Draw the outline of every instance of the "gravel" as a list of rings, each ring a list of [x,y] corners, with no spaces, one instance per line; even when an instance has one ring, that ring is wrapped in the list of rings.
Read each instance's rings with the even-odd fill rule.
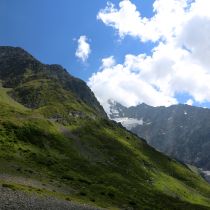
[[[87,205],[82,205],[76,204],[72,202],[63,200],[59,200],[53,197],[43,197],[33,194],[29,194],[19,191],[10,189],[10,188],[0,185],[0,210],[99,210],[99,208],[91,207]]]

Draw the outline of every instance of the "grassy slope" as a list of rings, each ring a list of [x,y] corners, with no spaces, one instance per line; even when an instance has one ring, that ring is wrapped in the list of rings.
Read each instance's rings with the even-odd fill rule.
[[[49,194],[59,197],[99,206],[111,209],[118,208],[127,208],[130,206],[136,209],[207,209],[210,204],[210,186],[200,177],[193,173],[183,165],[172,160],[151,148],[147,144],[114,123],[103,119],[92,119],[88,117],[72,117],[68,119],[68,123],[61,123],[57,120],[48,119],[43,116],[43,108],[32,111],[13,101],[7,94],[8,89],[0,88],[0,163],[1,165],[0,172],[24,177],[28,177],[56,187],[61,190],[55,190],[37,189],[15,183],[11,184],[12,188],[28,191],[37,191],[42,194]],[[44,108],[50,112],[51,106]],[[70,190],[63,192],[64,187]]]

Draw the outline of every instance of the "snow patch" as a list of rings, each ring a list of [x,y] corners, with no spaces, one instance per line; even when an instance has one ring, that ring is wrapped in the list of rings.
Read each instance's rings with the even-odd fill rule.
[[[115,109],[111,109],[111,113],[114,114],[119,114],[119,111]]]
[[[202,171],[206,176],[210,176],[210,171],[206,171],[202,170]]]
[[[129,118],[125,117],[126,118],[114,118],[113,120],[120,123],[129,130],[137,126],[138,125],[143,125],[144,121],[143,123],[143,119],[138,120],[138,119],[133,118]]]
[[[207,171],[201,168],[199,168],[202,173],[203,173],[206,180],[210,183],[210,171]]]

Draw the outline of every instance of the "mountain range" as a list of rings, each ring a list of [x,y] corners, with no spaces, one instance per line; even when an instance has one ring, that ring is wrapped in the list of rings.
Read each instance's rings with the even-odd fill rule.
[[[210,169],[210,109],[181,104],[168,107],[153,107],[145,104],[141,104],[137,106],[127,108],[116,102],[110,100],[110,118],[122,123],[125,127],[142,138],[146,139],[149,144],[162,152],[187,164],[195,165],[196,167],[200,168],[208,173]]]
[[[85,204],[90,209],[104,209],[169,210],[182,209],[189,210],[210,209],[210,186],[195,169],[167,156],[148,145],[145,140],[130,132],[118,123],[108,119],[107,115],[86,83],[70,75],[65,69],[58,65],[49,65],[43,64],[23,49],[14,47],[0,47],[0,186],[1,197],[0,209],[39,209],[37,202],[30,202],[30,205],[26,205],[26,201],[34,200],[33,196],[37,196],[48,202],[49,198],[64,202],[67,209],[71,209],[70,204],[75,203]],[[20,199],[23,194],[30,198],[16,200],[12,197],[15,193]],[[151,123],[145,119],[139,118],[135,123]],[[10,200],[4,199],[5,193],[9,194]],[[63,209],[59,205],[56,209]]]

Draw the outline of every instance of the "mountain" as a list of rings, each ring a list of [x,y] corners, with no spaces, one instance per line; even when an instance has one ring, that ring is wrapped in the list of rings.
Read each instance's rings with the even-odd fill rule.
[[[94,95],[85,82],[79,79],[72,76],[64,69],[58,65],[45,65],[41,63],[21,48],[5,47],[0,47],[0,66],[1,64],[0,78],[4,87],[7,88],[12,88],[10,95],[18,102],[24,105],[25,107],[35,109],[42,108],[43,113],[49,112],[49,109],[45,110],[46,105],[56,106],[61,107],[66,109],[71,108],[76,110],[80,110],[82,105],[86,108],[89,113],[98,114],[102,116],[106,116],[106,114]],[[62,113],[67,117],[68,113]]]
[[[191,164],[210,172],[210,109],[203,108],[180,104],[178,105],[173,105],[169,107],[154,107],[143,104],[133,107],[126,108],[120,104],[111,101],[111,111],[110,118],[120,121],[130,130],[143,138],[147,139],[148,143],[160,151],[184,162],[188,164]]]
[[[145,140],[140,138],[128,131],[119,124],[108,119],[106,114],[91,91],[84,82],[72,76],[59,65],[46,65],[42,64],[21,48],[5,47],[0,47],[0,153],[0,209],[40,209],[40,202],[45,206],[51,203],[51,207],[55,204],[60,210],[64,204],[66,209],[72,209],[73,202],[88,205],[76,209],[103,209],[169,210],[182,209],[191,210],[210,209],[210,186],[194,169],[164,155],[148,145]]]

